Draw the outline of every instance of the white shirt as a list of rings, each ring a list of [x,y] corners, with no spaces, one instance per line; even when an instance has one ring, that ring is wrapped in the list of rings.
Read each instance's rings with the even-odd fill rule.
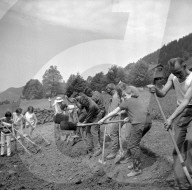
[[[177,77],[175,75],[173,78],[173,83],[175,88],[177,99],[177,104],[180,105],[183,100],[185,95],[191,84],[192,80],[192,71],[182,83],[179,82]],[[190,102],[189,105],[192,105],[192,102]]]
[[[23,115],[21,114],[20,113],[19,117],[15,111],[13,114],[13,120],[14,124],[16,124],[18,126],[23,126]]]
[[[37,120],[35,119],[36,118],[34,113],[29,113],[29,112],[27,112],[25,113],[25,117],[28,122],[26,122],[26,124],[27,126],[31,124],[33,126],[35,125],[35,121]],[[30,122],[28,123],[28,122]],[[29,124],[29,123],[31,123]]]

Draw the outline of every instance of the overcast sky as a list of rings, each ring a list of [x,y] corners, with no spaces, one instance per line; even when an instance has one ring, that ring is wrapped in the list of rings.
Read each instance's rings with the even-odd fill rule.
[[[90,73],[98,72],[96,65],[105,73],[112,63],[124,67],[130,62],[134,62],[146,55],[158,49],[163,45],[173,40],[178,39],[192,32],[192,1],[190,0],[105,0],[7,0],[0,0],[0,7],[0,79],[1,83],[0,87],[0,91],[4,90],[10,87],[17,87],[24,86],[29,79],[36,78],[40,80],[46,69],[51,65],[57,65],[65,81],[70,74],[80,72],[85,78]]]

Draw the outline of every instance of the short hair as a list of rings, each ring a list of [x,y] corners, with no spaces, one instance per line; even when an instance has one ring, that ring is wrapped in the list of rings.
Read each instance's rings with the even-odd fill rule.
[[[139,96],[139,92],[137,88],[133,86],[129,86],[124,83],[120,84],[117,86],[117,92],[119,97],[121,98],[124,90],[127,94],[132,94],[131,97],[138,98]]]
[[[184,62],[184,59],[183,59],[179,57],[175,58],[173,58],[168,61],[169,68],[172,70],[173,69],[174,69],[176,63],[177,63],[181,66],[186,66]]]
[[[83,106],[88,107],[89,105],[89,98],[87,96],[83,95],[79,97],[78,102]]]
[[[85,95],[86,95],[90,94],[92,91],[92,89],[87,87],[87,89],[86,87],[84,91]]]
[[[111,91],[116,89],[116,87],[114,83],[109,83],[106,87],[106,89],[110,89]]]
[[[17,108],[16,110],[16,114],[17,113],[21,114],[22,113],[22,109],[21,108]]]
[[[8,117],[12,117],[12,113],[9,111],[8,110],[5,114],[6,119]]]
[[[34,108],[31,106],[29,106],[27,110],[33,113],[34,112]]]
[[[68,104],[61,104],[60,108],[62,111],[69,106],[66,105]]]
[[[70,98],[77,98],[75,97],[79,96],[79,93],[75,91],[70,95]]]

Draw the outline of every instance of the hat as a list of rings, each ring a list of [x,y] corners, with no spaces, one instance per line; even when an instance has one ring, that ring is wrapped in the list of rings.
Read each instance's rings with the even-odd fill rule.
[[[64,101],[61,97],[57,97],[55,100],[56,102],[60,102]]]
[[[53,105],[53,106],[57,103],[65,101],[60,97],[57,97],[54,102]]]

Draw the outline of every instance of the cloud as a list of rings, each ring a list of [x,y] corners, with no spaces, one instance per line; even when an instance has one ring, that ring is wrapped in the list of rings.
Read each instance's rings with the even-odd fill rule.
[[[15,11],[19,14],[23,14],[39,20],[47,22],[54,25],[61,25],[69,27],[78,29],[91,30],[106,33],[110,33],[115,32],[117,25],[119,28],[117,29],[121,30],[123,29],[121,23],[127,22],[127,18],[123,13],[123,16],[111,12],[112,6],[111,0],[99,0],[95,1],[91,0],[59,0],[55,1],[51,0],[41,0],[35,1],[31,0],[29,1],[23,0],[18,4],[20,5],[15,7]]]

